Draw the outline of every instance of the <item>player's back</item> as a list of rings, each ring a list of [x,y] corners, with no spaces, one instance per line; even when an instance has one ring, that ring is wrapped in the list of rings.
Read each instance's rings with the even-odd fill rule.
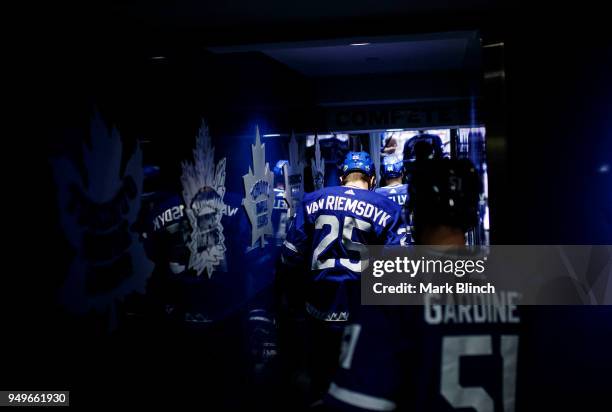
[[[598,410],[608,397],[610,378],[596,371],[611,364],[609,347],[612,340],[612,328],[608,321],[611,311],[607,306],[517,306],[516,295],[509,292],[494,299],[483,295],[480,305],[442,305],[437,295],[430,295],[424,306],[382,307],[363,307],[354,324],[346,328],[339,368],[326,400],[333,410],[381,410],[449,412],[459,410],[502,412],[541,410]]]
[[[311,230],[312,248],[311,270],[317,277],[328,277],[337,276],[355,278],[361,273],[364,245],[398,244],[396,233],[399,225],[400,209],[397,204],[374,192],[349,186],[338,186],[325,188],[305,196],[303,202],[304,222],[307,229]]]
[[[363,402],[368,398],[371,409],[409,411],[453,411],[464,408],[479,411],[514,411],[516,402],[517,365],[521,356],[519,352],[524,327],[514,295],[504,293],[505,304],[499,304],[486,296],[487,305],[443,305],[439,295],[429,295],[422,306],[364,308],[354,325],[348,327],[343,344],[340,369],[330,389],[329,403],[344,410],[357,406],[368,409]]]
[[[378,193],[386,197],[401,206],[402,206],[406,203],[408,196],[408,184],[397,184],[395,185],[390,185],[382,187],[376,189],[376,193]]]
[[[400,240],[398,233],[401,227],[401,207],[380,194],[350,186],[326,187],[305,195],[295,221],[285,243],[285,250],[303,255],[303,262],[308,269],[307,280],[307,311],[315,317],[325,320],[346,320],[351,307],[359,303],[359,278],[367,263],[367,254],[366,245],[377,245],[399,244]]]
[[[518,305],[518,293],[501,291],[494,298],[489,295],[477,295],[488,304],[447,305],[432,295],[428,296],[424,306],[417,307],[416,322],[420,325],[422,336],[415,352],[421,356],[409,356],[407,369],[411,363],[416,366],[412,372],[409,384],[416,389],[411,398],[401,400],[412,409],[427,411],[453,411],[460,408],[472,408],[477,411],[515,411],[517,367],[523,324]],[[403,341],[414,338],[405,333]]]

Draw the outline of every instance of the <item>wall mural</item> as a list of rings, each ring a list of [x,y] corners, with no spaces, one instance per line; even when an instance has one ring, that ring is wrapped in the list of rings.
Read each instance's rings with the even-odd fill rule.
[[[222,158],[218,163],[214,163],[214,155],[215,151],[206,125],[203,120],[196,139],[196,145],[193,151],[193,162],[183,161],[181,181],[183,189],[183,199],[185,203],[185,212],[191,226],[191,236],[187,245],[190,252],[188,267],[196,272],[199,277],[206,269],[209,279],[213,272],[225,259],[226,246],[221,220],[226,208],[223,200],[225,193],[226,159]]]
[[[273,186],[274,179],[273,174],[270,170],[269,165],[265,160],[265,144],[261,144],[260,137],[259,128],[256,126],[256,137],[255,144],[251,145],[253,168],[249,167],[249,173],[243,176],[245,195],[242,202],[251,225],[251,245],[247,248],[247,252],[258,247],[265,247],[266,243],[265,236],[274,234],[273,230],[271,217],[274,203]]]
[[[116,323],[115,305],[133,292],[144,293],[147,279],[152,271],[153,265],[146,256],[143,246],[132,228],[138,216],[143,182],[142,153],[138,144],[128,159],[122,162],[123,158],[128,155],[119,133],[114,127],[109,130],[97,111],[91,120],[89,141],[79,141],[81,147],[76,149],[82,153],[82,163],[66,156],[51,160],[57,188],[61,226],[68,241],[74,250],[75,254],[60,292],[60,300],[71,313],[83,314],[93,311],[100,313],[109,313],[109,325],[112,329]]]

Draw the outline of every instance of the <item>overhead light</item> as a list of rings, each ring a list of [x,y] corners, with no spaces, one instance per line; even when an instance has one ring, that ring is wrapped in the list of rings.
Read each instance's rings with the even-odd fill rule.
[[[351,43],[350,46],[366,46],[371,44],[368,42],[364,42],[362,43]]]
[[[399,132],[404,130],[400,128],[398,129],[388,129],[385,131],[390,132]]]
[[[151,60],[164,60],[167,58],[164,56],[155,56],[151,57]]]
[[[264,134],[263,137],[280,137],[281,135],[282,134],[278,134],[274,133],[275,134]]]
[[[504,46],[504,43],[502,42],[497,42],[499,43],[494,43],[488,44],[481,46],[484,48],[502,47]]]

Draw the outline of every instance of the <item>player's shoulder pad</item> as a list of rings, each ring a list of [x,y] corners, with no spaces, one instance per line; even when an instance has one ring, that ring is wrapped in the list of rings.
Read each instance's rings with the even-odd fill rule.
[[[394,210],[401,211],[401,206],[399,205],[395,202],[389,199],[386,195],[387,190],[381,190],[380,192],[376,191],[370,191],[374,197],[375,201],[378,203],[382,203],[382,206],[389,209],[390,210]],[[382,189],[386,189],[384,188],[379,188]]]
[[[330,186],[328,187],[324,187],[315,191],[307,193],[304,194],[303,198],[303,202],[310,201],[332,194],[337,194],[339,190],[340,190],[344,188],[341,186]]]

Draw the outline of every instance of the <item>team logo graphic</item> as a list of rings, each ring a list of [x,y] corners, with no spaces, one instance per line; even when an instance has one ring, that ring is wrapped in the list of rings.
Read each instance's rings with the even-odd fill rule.
[[[325,164],[325,160],[321,156],[321,152],[318,137],[315,136],[315,157],[311,161],[311,166],[314,188],[316,190],[322,189],[324,186]]]
[[[294,216],[297,208],[302,200],[304,189],[303,175],[304,163],[300,160],[298,144],[293,133],[289,143],[289,162],[283,166],[283,171],[285,182],[285,199],[287,199],[289,206],[288,217],[290,218]]]
[[[269,164],[265,162],[265,144],[261,144],[259,130],[257,126],[255,144],[251,146],[252,150],[253,168],[249,168],[249,173],[243,176],[245,191],[245,196],[243,200],[243,204],[252,227],[251,232],[252,236],[250,250],[254,249],[259,241],[261,247],[266,246],[265,235],[273,235],[273,230],[271,217],[274,203],[273,186],[273,174],[269,168]]]
[[[92,311],[109,314],[109,324],[112,329],[115,323],[115,304],[133,292],[144,293],[147,279],[153,268],[153,264],[147,258],[137,235],[131,228],[135,222],[139,211],[143,180],[142,155],[139,144],[128,159],[121,138],[116,128],[108,129],[100,115],[96,113],[91,122],[90,142],[82,142],[82,163],[63,157],[52,160],[54,175],[57,187],[61,223],[66,237],[76,252],[65,282],[60,291],[60,300],[72,313],[83,314]]]
[[[191,235],[187,245],[190,252],[188,268],[194,270],[199,277],[205,269],[210,279],[213,272],[225,259],[226,246],[221,221],[223,215],[227,208],[223,200],[225,193],[226,159],[222,158],[216,165],[214,161],[214,153],[207,127],[203,121],[196,139],[196,146],[193,151],[194,163],[183,161],[181,181],[183,188],[183,199],[185,203],[185,212],[191,226]]]

